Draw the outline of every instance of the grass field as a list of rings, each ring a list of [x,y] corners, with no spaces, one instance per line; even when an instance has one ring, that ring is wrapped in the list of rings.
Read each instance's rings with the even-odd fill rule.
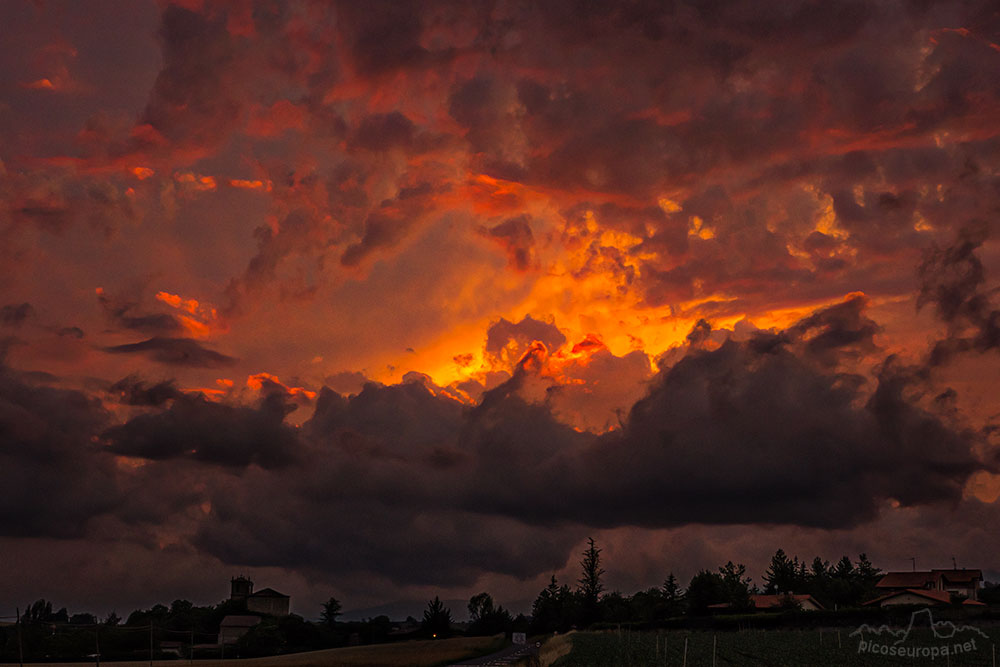
[[[838,629],[811,630],[780,630],[733,632],[666,631],[660,632],[581,632],[552,639],[572,642],[572,650],[550,663],[553,667],[684,667],[740,666],[801,667],[823,666],[866,667],[910,666],[915,665],[996,667],[1000,662],[1000,627],[978,628],[987,637],[969,631],[950,641],[935,638],[929,629],[916,630],[899,649],[909,647],[918,657],[905,657],[859,652],[859,636],[850,636],[851,629]],[[869,648],[873,642],[890,650],[894,639],[886,635],[884,639],[869,636]],[[974,640],[975,649],[953,647],[959,641]],[[687,644],[685,663],[685,640]]]
[[[492,637],[477,637],[403,642],[334,649],[262,658],[221,660],[196,660],[192,663],[197,667],[333,667],[430,667],[445,665],[471,657],[485,655],[502,649],[505,644],[504,638],[499,635]],[[149,661],[130,661],[126,662],[102,662],[110,667],[148,667]],[[191,664],[186,660],[154,661],[155,667],[181,667]],[[90,663],[32,663],[32,667],[79,667]],[[0,667],[13,667],[7,662]]]

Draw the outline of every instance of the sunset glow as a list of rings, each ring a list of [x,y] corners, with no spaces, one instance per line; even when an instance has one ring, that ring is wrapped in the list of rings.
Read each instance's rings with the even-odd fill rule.
[[[540,2],[250,2],[13,0],[0,3],[0,462],[0,559],[0,603],[44,596],[107,611],[183,598],[214,603],[236,573],[263,572],[310,619],[333,594],[352,609],[435,595],[458,599],[487,589],[504,601],[532,600],[554,574],[571,583],[588,536],[606,548],[609,590],[633,592],[737,558],[759,573],[777,546],[810,557],[866,554],[883,569],[905,569],[916,553],[928,568],[959,561],[999,577],[1000,526],[1000,226],[1000,17],[994,0],[960,2]]]

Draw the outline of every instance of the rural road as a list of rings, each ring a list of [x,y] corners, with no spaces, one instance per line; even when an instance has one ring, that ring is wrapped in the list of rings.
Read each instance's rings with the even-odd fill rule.
[[[526,645],[514,645],[507,648],[496,653],[465,661],[451,665],[450,667],[485,666],[495,666],[510,665],[527,656],[537,653],[539,646],[535,643],[530,643]]]

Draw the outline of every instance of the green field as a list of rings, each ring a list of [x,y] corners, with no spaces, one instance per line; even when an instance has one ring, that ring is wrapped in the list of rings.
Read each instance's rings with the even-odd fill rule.
[[[154,667],[182,667],[192,664],[196,667],[434,667],[447,664],[471,657],[485,655],[498,651],[507,644],[502,635],[492,637],[477,637],[398,642],[394,643],[324,650],[251,659],[199,660],[190,663],[186,660],[154,661]],[[101,662],[110,667],[148,667],[149,661],[130,661],[126,662]],[[78,662],[74,663],[29,663],[34,667],[80,667],[94,662]],[[17,667],[5,662],[0,667]]]
[[[929,629],[916,629],[901,647],[917,653],[917,658],[859,652],[859,636],[849,636],[853,629],[838,629],[779,630],[732,632],[674,631],[632,632],[628,631],[582,632],[555,638],[560,641],[571,640],[572,651],[552,663],[553,667],[641,667],[670,666],[682,667],[741,666],[804,667],[813,666],[874,667],[898,665],[917,665],[994,667],[1000,659],[1000,653],[1000,627],[978,627],[987,637],[974,632],[965,632],[953,640],[936,639]],[[869,646],[876,643],[890,651],[895,638],[868,636]],[[964,643],[961,648],[954,647],[960,640]],[[685,640],[687,645],[685,664]],[[713,642],[715,659],[713,664]]]

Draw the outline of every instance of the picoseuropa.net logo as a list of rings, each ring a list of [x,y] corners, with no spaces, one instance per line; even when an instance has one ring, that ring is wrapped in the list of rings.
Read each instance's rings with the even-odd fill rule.
[[[895,629],[885,625],[874,628],[865,623],[849,635],[858,638],[858,654],[928,659],[932,660],[978,652],[987,642],[988,636],[978,628],[968,625],[956,625],[950,621],[935,622],[930,607],[912,612],[908,626],[903,629]]]

